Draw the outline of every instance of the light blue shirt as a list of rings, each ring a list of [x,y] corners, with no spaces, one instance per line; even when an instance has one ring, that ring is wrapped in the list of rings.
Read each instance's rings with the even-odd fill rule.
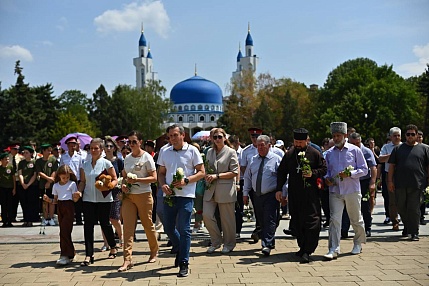
[[[363,153],[365,159],[367,163],[368,169],[368,171],[367,175],[360,177],[360,180],[368,179],[371,178],[371,167],[377,166],[377,165],[373,152],[368,148],[361,144],[360,148]]]
[[[274,153],[269,151],[265,158],[261,186],[261,194],[269,193],[276,190],[277,184],[277,171],[281,161],[281,157]],[[247,196],[252,188],[255,190],[256,188],[256,182],[260,164],[263,158],[258,154],[251,158],[250,162],[246,169],[244,176],[244,181],[243,196]]]
[[[82,199],[83,201],[96,203],[99,202],[112,202],[113,200],[111,192],[105,197],[103,197],[102,192],[96,189],[95,185],[96,177],[97,177],[106,170],[113,167],[112,162],[104,158],[99,158],[96,163],[93,169],[92,164],[92,160],[88,160],[84,162],[82,168],[85,174],[86,183]]]
[[[343,195],[361,191],[359,178],[366,175],[368,172],[368,167],[363,154],[360,148],[347,142],[341,150],[335,146],[330,148],[326,153],[327,174],[326,177],[334,178],[335,182],[334,185],[329,187],[330,192]],[[336,176],[341,172],[345,170],[347,166],[351,166],[355,169],[351,171],[351,176],[347,177],[342,180]]]
[[[252,144],[250,145],[245,147],[242,151],[239,160],[240,167],[247,167],[251,160],[253,156],[254,156],[258,154],[257,148]]]
[[[75,152],[74,153],[71,157],[67,151],[66,153],[62,154],[60,161],[59,166],[66,165],[68,165],[76,175],[78,182],[80,179],[80,170],[82,167],[82,163],[83,161],[81,156]]]
[[[385,155],[390,155],[395,146],[398,146],[402,144],[402,142],[401,142],[397,145],[395,145],[391,142],[388,143],[383,145],[381,150],[380,152],[380,156]],[[386,160],[385,165],[385,172],[387,173],[389,169],[389,164]]]

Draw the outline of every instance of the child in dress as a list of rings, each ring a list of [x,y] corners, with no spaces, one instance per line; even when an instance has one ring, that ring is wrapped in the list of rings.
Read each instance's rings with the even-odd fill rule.
[[[63,165],[58,168],[55,178],[55,183],[52,190],[54,196],[53,200],[46,195],[45,194],[43,199],[50,203],[58,204],[58,214],[60,233],[60,242],[61,256],[56,262],[57,265],[67,265],[74,259],[75,253],[75,249],[73,244],[71,235],[72,233],[74,218],[74,203],[79,199],[81,195],[78,191],[76,183],[77,179],[71,168],[67,165]]]

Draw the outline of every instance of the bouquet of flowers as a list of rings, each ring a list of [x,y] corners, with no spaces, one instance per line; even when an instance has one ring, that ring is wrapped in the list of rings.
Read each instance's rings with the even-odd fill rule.
[[[354,167],[350,165],[346,167],[342,172],[348,176],[351,176],[351,171],[355,170],[354,169]],[[342,180],[343,182],[344,178],[340,177],[338,173],[334,178],[339,178],[341,182]]]
[[[173,181],[172,182],[169,186],[172,192],[172,194],[168,195],[166,195],[164,199],[164,203],[165,203],[171,207],[172,207],[174,203],[172,199],[173,196],[175,196],[174,188],[175,188],[173,184],[174,183],[178,181],[181,181],[184,177],[184,172],[183,168],[178,167],[173,177]],[[181,187],[177,187],[178,191],[179,190],[183,189]]]
[[[311,168],[309,160],[304,156],[306,155],[305,151],[302,151],[298,153],[299,158],[300,156],[299,164],[301,168],[303,176],[305,173],[306,174],[311,174]],[[308,178],[304,177],[303,177],[304,187],[310,187],[311,185],[310,183],[305,180]]]
[[[206,158],[205,154],[204,153],[200,154],[202,155],[204,166],[206,174],[214,174],[215,172],[210,166],[209,162]],[[205,189],[208,190],[210,188],[211,184],[207,182],[205,182]]]
[[[124,178],[122,177],[121,176],[118,180],[118,186],[122,186],[123,183],[125,183],[129,191],[128,192],[124,192],[122,191],[119,195],[121,200],[125,199],[131,192],[131,187],[134,185],[139,185],[137,184],[132,184],[126,181],[124,182]],[[131,172],[127,174],[127,178],[132,179],[137,179],[137,175]]]
[[[426,188],[423,193],[424,195],[424,203],[427,204],[429,203],[429,186],[427,187]]]
[[[369,191],[365,194],[366,195],[362,197],[362,201],[364,201],[365,202],[370,200],[370,192]]]

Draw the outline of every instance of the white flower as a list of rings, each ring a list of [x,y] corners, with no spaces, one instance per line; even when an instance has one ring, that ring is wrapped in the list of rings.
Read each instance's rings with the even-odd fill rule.
[[[118,178],[118,180],[117,185],[120,186],[121,186],[123,181],[123,177],[122,177]]]
[[[354,167],[351,165],[350,165],[346,168],[347,172],[348,170],[349,172],[354,170]]]
[[[132,173],[128,173],[127,176],[127,178],[133,179],[137,179],[137,175]]]
[[[425,194],[428,195],[429,195],[429,185],[425,190]]]
[[[178,169],[177,167],[176,173],[182,176],[184,176],[184,172],[183,168],[179,167]]]
[[[298,153],[298,156],[305,156],[305,151],[302,151]]]

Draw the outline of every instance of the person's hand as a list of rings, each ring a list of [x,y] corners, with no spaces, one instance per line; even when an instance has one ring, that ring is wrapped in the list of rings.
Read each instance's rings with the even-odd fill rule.
[[[306,170],[302,172],[302,177],[306,178],[310,178],[312,175],[312,171],[310,170]]]
[[[172,184],[174,187],[179,188],[185,186],[186,186],[186,184],[184,180],[184,177],[182,180],[178,181],[174,181]]]
[[[388,182],[388,188],[389,192],[394,192],[395,188],[395,186],[393,182]]]
[[[277,191],[275,195],[277,201],[281,202],[282,200],[282,192],[281,191]]]
[[[369,189],[371,192],[375,192],[376,188],[376,187],[375,183],[370,183],[369,188]]]
[[[281,205],[282,207],[287,205],[288,201],[288,197],[282,197]]]
[[[51,184],[51,182],[47,181],[45,184],[45,189],[49,189]]]
[[[22,184],[23,189],[26,190],[28,187],[28,185],[24,183],[25,184]]]
[[[243,196],[243,203],[244,205],[248,205],[249,201],[249,197],[247,196]]]
[[[132,184],[133,184],[137,183],[137,179],[127,178],[126,182],[127,180],[127,183]]]
[[[328,186],[332,186],[334,185],[334,181],[333,178],[329,177],[328,176],[325,180],[325,184]]]
[[[170,189],[169,185],[165,184],[162,186],[162,190],[166,195],[170,195],[172,194],[172,190]]]
[[[45,194],[43,196],[43,201],[50,203],[51,203],[51,199]]]
[[[215,174],[209,174],[205,176],[205,179],[207,183],[211,183],[218,178],[217,177]]]
[[[124,193],[128,193],[130,191],[126,184],[122,184],[121,187],[121,191]]]
[[[73,201],[76,202],[81,198],[82,194],[82,193],[78,191],[78,192],[73,193],[72,196]]]
[[[349,177],[349,174],[348,174],[343,171],[342,171],[338,174],[339,176],[339,177],[344,179],[345,178]]]

